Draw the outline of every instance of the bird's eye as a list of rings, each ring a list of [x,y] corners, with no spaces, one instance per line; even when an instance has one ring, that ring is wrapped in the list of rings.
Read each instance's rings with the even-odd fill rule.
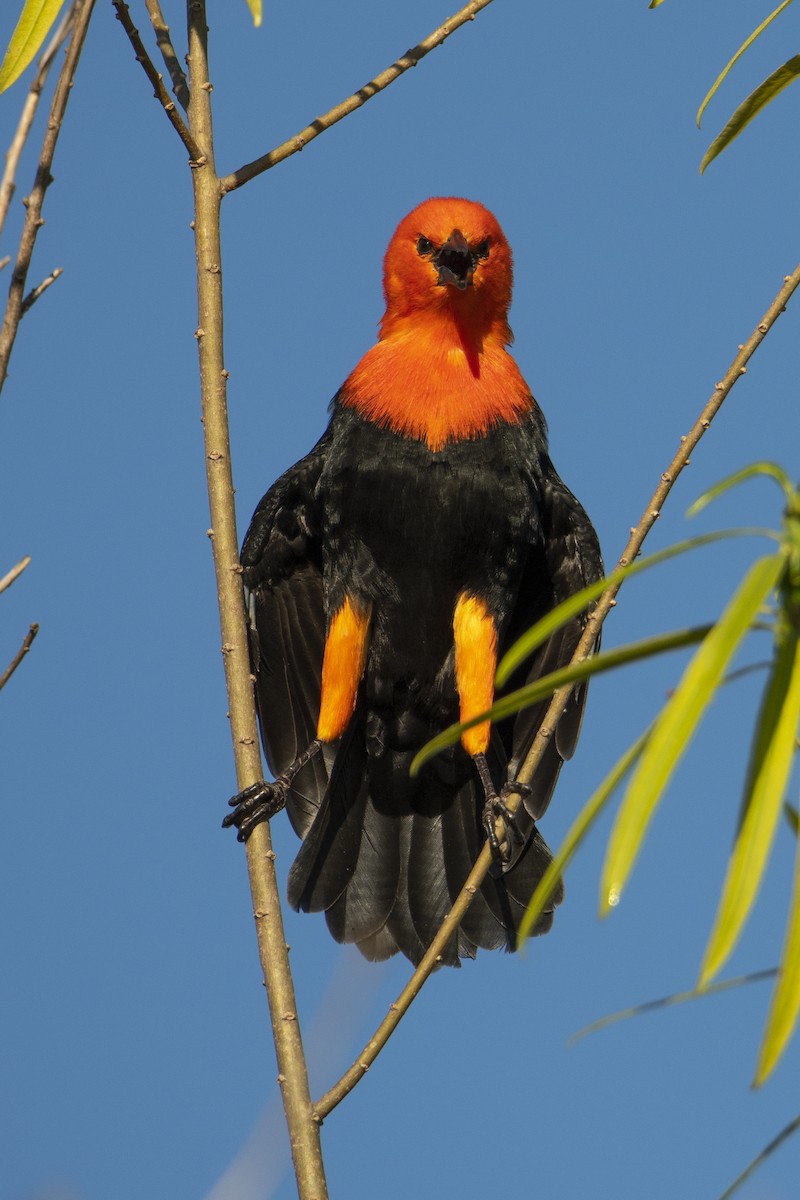
[[[474,247],[473,253],[476,260],[485,260],[489,255],[490,243],[488,237]]]
[[[434,246],[432,242],[423,236],[420,236],[417,241],[416,248],[419,255],[424,256],[431,254],[434,250]]]

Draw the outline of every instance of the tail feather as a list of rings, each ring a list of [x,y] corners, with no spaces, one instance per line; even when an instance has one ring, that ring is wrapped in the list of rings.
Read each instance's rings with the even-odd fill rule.
[[[309,911],[325,911],[330,931],[339,942],[355,943],[368,959],[380,961],[400,951],[417,965],[459,895],[484,843],[481,818],[484,802],[483,789],[471,760],[459,750],[452,761],[434,764],[413,781],[407,771],[413,751],[383,748],[379,756],[370,755],[359,719],[339,747],[329,784],[288,878],[291,905]],[[508,865],[488,875],[457,930],[442,950],[441,962],[458,967],[460,958],[474,957],[478,949],[514,948],[517,931],[529,899],[552,856],[525,809],[520,814],[526,841]],[[542,934],[552,924],[554,907],[561,899],[560,885],[533,932]],[[492,754],[491,769],[500,781],[504,769],[500,752]]]

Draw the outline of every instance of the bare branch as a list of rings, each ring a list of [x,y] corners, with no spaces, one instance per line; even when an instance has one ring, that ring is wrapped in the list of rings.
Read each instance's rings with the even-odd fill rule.
[[[39,630],[39,624],[32,623],[25,637],[19,650],[9,665],[0,677],[0,691],[4,687],[24,658],[30,649],[31,645]]]
[[[162,77],[151,60],[145,48],[138,31],[132,23],[128,6],[124,0],[112,0],[117,16],[125,31],[133,47],[136,59],[142,66],[154,89],[154,95],[161,105],[188,152],[192,162],[200,162],[201,152],[197,143],[178,112],[175,104],[170,98],[164,86]]]
[[[748,361],[777,320],[800,283],[799,265],[792,274],[785,277],[783,286],[749,339],[743,344],[722,380],[716,384],[712,395],[665,471],[639,522],[633,529],[618,564],[623,567],[637,557],[674,483],[736,382],[746,371]],[[492,856],[488,843],[483,848],[459,896],[415,972],[356,1061],[342,1077],[314,1106],[320,1120],[324,1119],[361,1079],[388,1040],[439,959],[442,949],[457,928],[491,865]],[[530,783],[574,687],[570,684],[554,693],[540,728],[516,778],[523,783]],[[620,581],[604,593],[592,613],[571,661],[579,662],[591,655],[604,620],[615,603],[615,597],[621,586]],[[521,796],[513,794],[507,798],[508,807],[514,813],[521,802]]]
[[[492,0],[472,0],[416,46],[409,50],[389,67],[345,100],[315,120],[298,134],[263,156],[221,179],[222,194],[230,192],[304,148],[308,143],[382,91],[444,41],[454,32],[477,15]]]
[[[170,31],[162,12],[159,0],[145,0],[148,13],[156,36],[157,44],[163,58],[171,79],[175,96],[182,108],[187,112],[189,101],[189,89],[185,74],[181,67],[175,50],[171,40]]]
[[[30,556],[25,556],[22,560],[13,567],[0,581],[0,594],[13,584],[16,579],[18,578],[31,562]]]
[[[2,231],[15,188],[16,173],[23,148],[28,138],[38,105],[40,97],[56,52],[69,35],[73,24],[78,4],[73,3],[40,58],[36,73],[25,101],[19,122],[6,155],[6,165],[0,185],[0,233]]]
[[[214,164],[205,0],[192,0],[189,6],[190,127],[202,150],[193,169],[198,300],[198,343],[202,408],[213,548],[230,719],[238,784],[240,790],[263,778],[250,668],[236,524],[226,397],[227,373],[224,366],[220,212],[221,194]],[[306,1063],[302,1044],[268,824],[259,825],[245,845],[262,971],[267,991],[281,1087],[300,1198],[304,1200],[326,1200],[327,1190],[321,1152],[319,1125],[312,1112]]]
[[[46,190],[52,181],[51,168],[70,93],[94,6],[94,0],[76,0],[73,8],[74,16],[71,35],[65,58],[54,93],[33,188],[26,202],[27,211],[9,291],[9,295],[0,336],[0,390],[5,382],[10,357],[19,326],[28,272],[38,231],[43,223],[41,215]]]
[[[20,313],[21,317],[25,315],[36,301],[63,273],[63,268],[58,268],[54,269],[38,286],[31,290],[23,300]]]

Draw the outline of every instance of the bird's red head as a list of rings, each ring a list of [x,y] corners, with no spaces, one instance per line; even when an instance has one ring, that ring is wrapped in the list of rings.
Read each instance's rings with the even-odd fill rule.
[[[433,452],[452,441],[481,436],[500,422],[516,423],[527,418],[534,404],[530,391],[507,347],[512,339],[507,320],[512,288],[512,263],[510,247],[495,217],[479,203],[457,198],[433,198],[422,203],[401,221],[389,244],[383,265],[386,311],[381,323],[379,341],[364,356],[338,392],[339,403],[356,410],[366,419],[407,436],[424,440]]]
[[[397,322],[414,314],[434,320],[452,311],[458,320],[468,326],[481,325],[483,333],[500,324],[506,331],[512,284],[512,258],[508,243],[496,218],[480,204],[466,199],[449,197],[427,199],[401,221],[389,244],[384,261],[384,289],[387,307],[381,328],[382,335],[390,332]]]

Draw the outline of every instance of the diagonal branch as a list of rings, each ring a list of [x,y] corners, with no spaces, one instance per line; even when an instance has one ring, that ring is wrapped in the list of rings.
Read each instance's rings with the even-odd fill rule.
[[[19,562],[0,579],[0,594],[14,583],[15,581],[29,565],[31,561],[30,556],[26,556]]]
[[[28,272],[38,231],[43,223],[41,215],[46,190],[52,181],[51,168],[70,93],[94,6],[94,0],[76,0],[71,36],[52,102],[33,188],[25,203],[27,211],[11,281],[8,300],[0,336],[0,390],[5,382],[10,357],[20,322]]]
[[[137,30],[132,21],[127,3],[123,0],[112,0],[118,18],[129,39],[134,50],[136,59],[142,66],[154,89],[154,93],[189,154],[191,163],[199,163],[202,157],[200,148],[181,117],[174,102],[170,98],[164,86],[162,77],[151,60]]]
[[[19,161],[31,129],[41,95],[54,58],[57,51],[70,34],[77,5],[73,4],[62,21],[39,60],[36,72],[25,101],[19,122],[6,155],[6,163],[0,187],[0,231],[2,231],[16,186],[15,181]]]
[[[25,636],[19,650],[9,665],[0,677],[0,691],[5,686],[30,649],[31,645],[39,630],[39,625],[33,622],[29,628],[28,632]]]
[[[302,149],[311,141],[382,91],[408,70],[416,65],[431,51],[443,43],[450,35],[467,22],[472,20],[492,0],[472,0],[416,46],[410,49],[390,66],[345,100],[315,120],[300,132],[265,155],[222,178],[221,187],[223,195],[234,190]]]
[[[188,111],[189,97],[189,90],[186,76],[181,67],[171,39],[169,27],[164,18],[159,0],[145,0],[147,9],[156,38],[157,44],[171,79],[175,96],[184,111]]]
[[[716,384],[713,393],[665,471],[642,516],[634,528],[617,565],[625,566],[637,557],[674,483],[736,382],[747,371],[747,363],[777,320],[800,283],[799,265],[792,274],[785,277],[783,286],[749,339],[743,344],[722,380]],[[358,1083],[378,1055],[437,963],[443,948],[457,928],[493,862],[488,842],[483,848],[454,905],[413,975],[356,1061],[342,1077],[316,1104],[315,1110],[320,1120],[324,1119]],[[554,693],[541,726],[517,777],[521,783],[530,783],[575,685],[567,685]],[[571,661],[580,662],[591,655],[603,623],[614,604],[621,580],[603,594],[592,613]],[[521,802],[521,796],[513,794],[506,799],[509,809],[514,813]]]
[[[22,303],[20,313],[20,317],[24,316],[39,298],[63,273],[63,268],[59,267],[53,270],[44,280],[27,294]]]

